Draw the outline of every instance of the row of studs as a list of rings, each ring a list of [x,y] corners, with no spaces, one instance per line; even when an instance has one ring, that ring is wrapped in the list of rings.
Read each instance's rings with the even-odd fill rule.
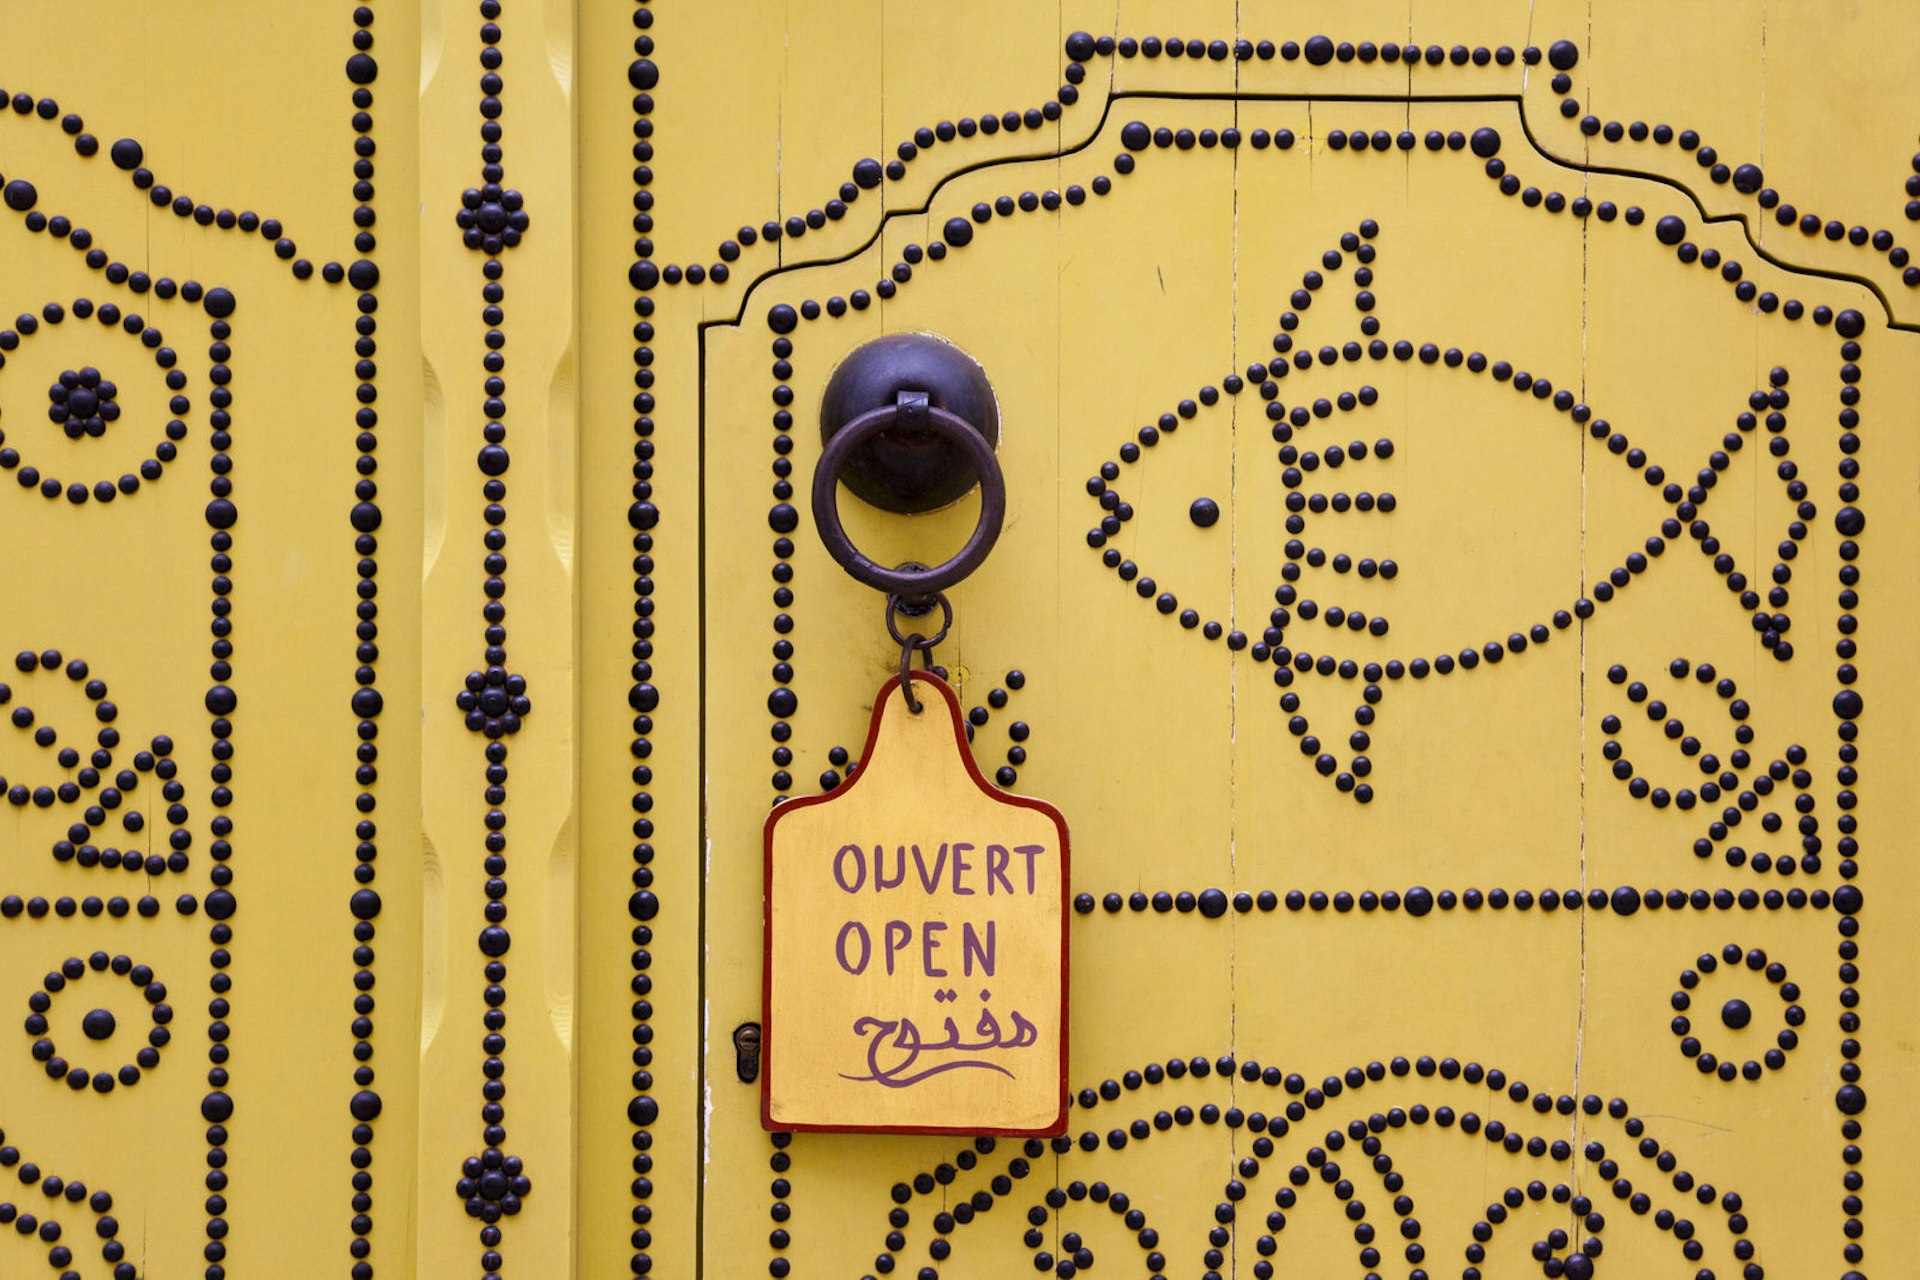
[[[1837,776],[1839,784],[1840,875],[1851,883],[1857,877],[1857,722],[1865,707],[1857,688],[1857,610],[1859,603],[1859,538],[1866,524],[1859,487],[1861,438],[1858,434],[1863,324],[1848,322],[1834,326],[1839,337],[1838,498],[1842,505],[1835,524],[1841,534],[1836,652],[1838,690],[1833,698],[1840,765]],[[1836,1094],[1842,1140],[1842,1259],[1852,1268],[1863,1261],[1863,1176],[1860,1171],[1862,1126],[1860,1117],[1867,1103],[1860,1066],[1857,917],[1862,901],[1860,890],[1850,883],[1836,893],[1849,895],[1837,924],[1841,1013],[1839,1019],[1842,1085]],[[1845,1280],[1862,1280],[1859,1271],[1849,1270]]]
[[[1555,73],[1549,83],[1554,93],[1567,94],[1574,88],[1569,72],[1580,60],[1579,46],[1568,40],[1555,41],[1547,50],[1453,46],[1335,41],[1321,34],[1302,42],[1199,40],[1098,37],[1079,31],[1067,40],[1066,84],[1041,107],[924,127],[897,147],[897,158],[883,165],[872,157],[858,161],[836,197],[808,213],[741,227],[735,237],[720,242],[714,264],[647,268],[657,283],[726,283],[744,247],[796,238],[843,218],[862,191],[905,178],[908,165],[936,144],[1021,128],[1038,129],[1077,102],[1086,71],[1084,63],[1093,56],[1203,58],[1216,62],[1282,59],[1322,67],[1333,62],[1438,67],[1510,66],[1517,59],[1529,68],[1545,60]],[[1727,166],[1694,130],[1601,120],[1590,115],[1579,120],[1583,134],[1613,143],[1650,140],[1661,146],[1673,141],[1693,155],[1712,181],[1751,196],[1783,226],[1798,225],[1805,234],[1872,248],[1885,254],[1909,287],[1920,285],[1920,267],[1909,266],[1909,255],[1885,228],[1874,232],[1801,212],[1763,184],[1764,176],[1758,165]],[[1581,114],[1578,99],[1563,98],[1558,110],[1567,119]],[[1920,220],[1920,199],[1907,205],[1908,218]],[[1920,178],[1908,179],[1909,193],[1920,193]],[[1368,136],[1362,131],[1358,149],[1364,149]]]
[[[1167,1060],[1081,1090],[1072,1100],[1076,1107],[1087,1112],[1142,1088],[1188,1078],[1203,1079],[1216,1074],[1229,1081],[1237,1074],[1243,1082],[1284,1090],[1290,1097],[1278,1115],[1207,1104],[1197,1108],[1184,1105],[1159,1111],[1151,1118],[1139,1118],[1104,1135],[1092,1130],[1050,1140],[1029,1140],[1003,1173],[991,1179],[991,1193],[980,1192],[936,1215],[932,1223],[938,1235],[929,1250],[937,1261],[952,1251],[946,1237],[1012,1192],[1013,1182],[1031,1173],[1029,1161],[1073,1152],[1096,1153],[1104,1147],[1116,1151],[1160,1133],[1191,1126],[1195,1121],[1253,1133],[1253,1168],[1236,1161],[1237,1178],[1228,1180],[1225,1201],[1215,1209],[1216,1227],[1209,1232],[1212,1249],[1226,1248],[1238,1202],[1244,1198],[1244,1180],[1259,1172],[1259,1161],[1273,1156],[1273,1139],[1285,1135],[1337,1098],[1373,1083],[1411,1075],[1485,1085],[1489,1091],[1530,1107],[1534,1115],[1605,1115],[1621,1124],[1626,1135],[1636,1141],[1636,1153],[1670,1178],[1674,1189],[1709,1207],[1717,1202],[1735,1239],[1735,1253],[1745,1262],[1754,1256],[1754,1246],[1743,1238],[1749,1230],[1743,1200],[1736,1192],[1723,1192],[1679,1167],[1675,1155],[1645,1133],[1645,1126],[1620,1098],[1606,1102],[1592,1094],[1580,1099],[1535,1092],[1496,1068],[1427,1057],[1354,1067],[1315,1086],[1303,1076],[1227,1055],[1213,1062],[1203,1057]],[[1328,1132],[1322,1144],[1306,1151],[1304,1162],[1331,1184],[1340,1177],[1329,1156],[1351,1141],[1359,1143],[1389,1192],[1398,1193],[1400,1181],[1388,1165],[1379,1165],[1378,1137],[1390,1131],[1432,1123],[1470,1135],[1484,1132],[1486,1139],[1509,1152],[1570,1162],[1575,1153],[1572,1143],[1524,1137],[1496,1118],[1482,1118],[1476,1111],[1418,1105],[1408,1109],[1390,1108]],[[885,1275],[897,1267],[896,1255],[907,1244],[902,1231],[911,1221],[905,1207],[917,1195],[930,1195],[956,1181],[959,1172],[976,1167],[977,1156],[995,1150],[993,1139],[975,1139],[971,1150],[962,1150],[952,1161],[892,1187],[886,1252],[875,1258],[875,1270]],[[1672,1232],[1690,1261],[1703,1257],[1703,1247],[1693,1241],[1695,1225],[1665,1209],[1656,1210],[1652,1198],[1622,1175],[1618,1162],[1609,1157],[1604,1143],[1590,1140],[1580,1152],[1609,1183],[1610,1193],[1640,1217],[1651,1213],[1659,1230]],[[1130,1213],[1124,1197],[1102,1183],[1086,1184],[1077,1180],[1048,1190],[1044,1205],[1057,1211],[1070,1201],[1118,1199],[1117,1214]],[[1129,1217],[1128,1228],[1139,1232],[1142,1249],[1156,1249],[1157,1235]],[[1505,1213],[1489,1210],[1489,1235],[1476,1230],[1476,1241],[1484,1243]],[[1036,1206],[1028,1212],[1029,1223],[1036,1228],[1048,1221],[1046,1209]],[[1312,1174],[1297,1165],[1288,1178],[1296,1187],[1312,1180]],[[1069,1276],[1085,1262],[1063,1257],[1057,1275]],[[1161,1270],[1165,1259],[1155,1252],[1147,1258],[1150,1270]],[[1264,1236],[1257,1249],[1264,1257],[1272,1253],[1273,1240]],[[928,1266],[919,1272],[920,1280],[937,1280],[937,1269]],[[1371,1245],[1372,1230],[1355,1234],[1362,1246]],[[1291,1194],[1283,1191],[1275,1204],[1290,1209]],[[1038,1248],[1046,1242],[1029,1231],[1028,1246]],[[1058,1245],[1070,1255],[1078,1255],[1079,1245]],[[1745,1274],[1757,1277],[1757,1264],[1750,1264]],[[1268,1220],[1270,1232],[1285,1224]],[[1469,1262],[1480,1262],[1469,1248]],[[1050,1258],[1044,1270],[1057,1266]],[[1520,1207],[1509,1199],[1506,1208]],[[1221,1265],[1210,1258],[1208,1267]]]
[[[205,914],[214,921],[210,929],[209,1070],[200,1112],[207,1123],[206,1225],[205,1280],[225,1280],[227,1122],[234,1108],[228,1069],[231,1004],[231,919],[238,905],[231,888],[232,820],[226,811],[232,804],[233,715],[239,698],[232,687],[231,553],[238,511],[231,497],[231,407],[230,372],[232,327],[229,319],[237,302],[227,289],[206,290],[204,304],[211,317],[210,380],[211,500],[205,509],[212,551],[211,685],[205,697],[212,735],[209,800],[215,812],[210,824],[211,889],[204,897]],[[189,897],[177,904],[183,912],[191,910]]]
[[[372,256],[375,250],[373,90],[379,67],[372,54],[374,11],[365,3],[352,10],[351,54],[345,64],[352,114],[352,184],[355,262],[343,272],[330,266],[329,280],[349,279],[357,295],[352,369],[357,384],[353,419],[356,453],[353,504],[349,512],[356,562],[355,685],[349,708],[356,722],[353,779],[359,789],[355,799],[353,888],[349,897],[353,966],[350,1032],[353,1038],[350,1099],[350,1275],[353,1280],[372,1280],[374,1122],[383,1106],[373,1065],[375,924],[383,903],[376,888],[378,719],[384,707],[378,684],[377,532],[382,519],[377,482],[376,294],[379,270]]]
[[[628,702],[633,715],[631,753],[633,860],[628,912],[632,920],[629,982],[633,1073],[626,1113],[632,1148],[629,1273],[640,1278],[652,1272],[652,1128],[660,1112],[652,1092],[653,982],[651,978],[653,926],[661,904],[653,889],[652,751],[653,717],[662,696],[654,680],[654,533],[660,514],[653,494],[654,422],[654,299],[649,295],[661,277],[653,262],[653,91],[659,80],[649,0],[637,0],[631,19],[636,32],[627,76],[632,89],[635,261],[628,280],[635,292],[632,498],[627,517],[632,532],[634,610]]]
[[[479,1220],[480,1268],[484,1280],[496,1280],[503,1267],[501,1218],[516,1215],[532,1186],[520,1158],[506,1153],[505,1098],[506,953],[511,944],[507,919],[507,741],[531,708],[523,677],[508,674],[505,627],[507,490],[503,477],[511,467],[503,421],[506,407],[503,259],[507,238],[480,235],[482,289],[483,442],[475,462],[482,478],[483,670],[469,673],[457,704],[467,712],[466,725],[483,735],[485,919],[476,941],[483,963],[481,1153],[465,1160],[455,1189],[469,1215]],[[501,0],[480,0],[480,158],[484,197],[504,192],[502,100]]]
[[[1227,892],[1217,887],[1181,891],[1078,893],[1073,907],[1081,915],[1091,915],[1097,906],[1111,915],[1122,911],[1189,914],[1197,910],[1204,918],[1219,919],[1231,911],[1269,913],[1284,905],[1288,911],[1400,912],[1416,917],[1455,910],[1530,911],[1536,904],[1544,914],[1563,909],[1571,913],[1582,909],[1628,917],[1644,910],[1694,911],[1835,909],[1845,916],[1860,911],[1865,898],[1857,887],[1848,883],[1835,890],[1802,890],[1661,889],[1626,886],[1561,891],[1470,887],[1460,891],[1415,885],[1405,890],[1271,890]]]
[[[237,213],[227,208],[218,209],[169,188],[145,164],[145,147],[136,139],[122,136],[108,147],[108,155],[116,167],[127,172],[134,188],[145,191],[153,205],[202,226],[257,235],[269,242],[276,256],[288,262],[295,277],[304,280],[312,277],[315,268],[309,260],[297,256],[298,248],[277,219],[246,211]],[[10,97],[0,89],[0,106],[10,105],[14,114],[50,122],[57,119],[63,132],[72,137],[75,154],[89,159],[101,151],[100,139],[86,130],[84,118],[75,113],[62,114],[58,100],[17,92]],[[4,193],[4,203],[21,213],[32,207],[32,184],[21,182]],[[360,59],[348,63],[348,75],[359,83],[371,83],[373,66],[370,58]],[[85,250],[89,236],[74,240],[74,248]]]
[[[896,158],[883,162],[870,157],[857,161],[835,197],[806,213],[766,221],[758,228],[746,224],[716,247],[719,260],[706,267],[696,264],[648,268],[655,283],[722,284],[730,279],[732,267],[746,249],[763,242],[770,247],[843,219],[862,193],[907,177],[908,166],[937,145],[1007,132],[1040,130],[1078,102],[1087,73],[1085,63],[1095,57],[1156,58],[1163,50],[1172,57],[1271,61],[1276,55],[1291,63],[1304,55],[1310,65],[1323,66],[1334,59],[1397,62],[1404,58],[1409,68],[1425,60],[1427,65],[1511,65],[1517,57],[1530,67],[1541,59],[1540,49],[1530,46],[1518,54],[1511,48],[1416,46],[1335,43],[1321,35],[1305,42],[1237,39],[1233,42],[1119,38],[1076,32],[1066,42],[1065,82],[1046,103],[1020,111],[992,112],[918,128],[896,147]]]

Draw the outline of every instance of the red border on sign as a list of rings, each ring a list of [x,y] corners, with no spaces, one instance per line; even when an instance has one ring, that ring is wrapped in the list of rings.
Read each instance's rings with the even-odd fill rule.
[[[933,1125],[875,1125],[775,1124],[770,1115],[772,1074],[778,1062],[773,1051],[771,996],[772,912],[772,837],[775,823],[783,814],[838,798],[859,784],[866,772],[859,771],[828,793],[786,801],[770,812],[763,829],[763,860],[762,1063],[760,1095],[760,1117],[763,1128],[773,1132],[841,1132],[895,1134],[945,1134],[1016,1137],[1051,1137],[1065,1132],[1069,1093],[1067,1082],[1068,1040],[1069,941],[1065,933],[1071,914],[1069,831],[1063,815],[1051,804],[1033,797],[1013,795],[991,785],[982,775],[964,734],[961,711],[953,688],[927,671],[911,671],[911,678],[936,690],[948,705],[958,751],[970,779],[982,794],[999,803],[1041,811],[1053,821],[1060,840],[1062,936],[1060,970],[1060,1007],[1059,1110],[1050,1124],[1035,1128],[987,1128]],[[889,696],[900,686],[901,676],[889,678],[877,694],[861,761],[871,757]]]

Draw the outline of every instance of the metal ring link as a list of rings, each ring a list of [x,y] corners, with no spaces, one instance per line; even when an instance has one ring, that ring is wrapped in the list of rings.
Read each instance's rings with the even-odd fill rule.
[[[812,511],[822,540],[832,558],[857,580],[902,599],[927,598],[960,582],[982,563],[998,538],[1004,522],[1006,499],[1004,480],[991,443],[962,418],[938,406],[915,407],[915,417],[935,434],[966,449],[975,467],[981,493],[981,506],[974,530],[958,553],[930,569],[915,571],[885,568],[858,550],[845,532],[838,508],[839,472],[855,449],[892,426],[902,415],[901,405],[880,406],[853,419],[833,434],[817,463],[812,486]]]

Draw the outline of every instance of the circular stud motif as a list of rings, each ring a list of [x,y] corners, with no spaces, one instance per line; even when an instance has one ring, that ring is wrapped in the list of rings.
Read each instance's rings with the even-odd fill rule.
[[[144,481],[157,481],[177,455],[179,442],[188,434],[184,417],[191,409],[185,373],[177,367],[177,353],[164,343],[162,332],[136,313],[124,313],[116,304],[77,299],[69,308],[50,302],[37,313],[21,314],[11,327],[0,328],[0,368],[4,368],[10,355],[45,327],[61,325],[70,315],[76,319],[97,318],[105,329],[133,337],[149,351],[167,389],[167,420],[152,455],[131,472],[114,479],[67,483],[32,464],[0,429],[0,470],[12,472],[22,489],[36,489],[49,501],[63,496],[76,506],[92,500],[103,503],[137,492]],[[102,379],[98,370],[90,366],[61,372],[48,390],[48,416],[72,440],[101,438],[122,412],[117,384]]]
[[[488,1223],[498,1222],[499,1218],[519,1214],[522,1200],[531,1190],[531,1181],[524,1173],[521,1159],[489,1147],[478,1157],[470,1157],[463,1163],[462,1174],[456,1185],[456,1191],[463,1201],[468,1215]]]
[[[1693,1060],[1701,1075],[1715,1075],[1723,1081],[1760,1079],[1764,1070],[1778,1070],[1786,1065],[1786,1054],[1798,1046],[1797,1028],[1806,1020],[1797,984],[1788,981],[1785,965],[1769,961],[1765,952],[1758,949],[1746,950],[1731,942],[1717,955],[1703,952],[1692,967],[1680,972],[1680,987],[1670,998],[1675,1014],[1669,1027],[1680,1040],[1680,1053]],[[1749,1058],[1737,1065],[1732,1058],[1721,1059],[1706,1048],[1694,1032],[1693,1019],[1688,1015],[1703,979],[1721,969],[1736,971],[1741,967],[1763,975],[1784,1004],[1784,1026],[1775,1036],[1776,1045],[1766,1050],[1758,1059]],[[1718,1019],[1725,1028],[1738,1032],[1748,1026],[1754,1013],[1746,1000],[1737,997],[1726,1000],[1718,1010]]]
[[[489,255],[497,255],[505,249],[517,246],[530,224],[530,217],[523,209],[524,199],[520,191],[502,188],[497,182],[488,182],[481,187],[466,189],[461,198],[462,206],[456,215],[456,222],[463,232],[463,244]]]
[[[89,366],[78,371],[64,370],[49,390],[49,418],[62,427],[68,438],[77,440],[84,436],[98,438],[104,435],[107,424],[119,418],[120,408],[116,401],[117,387],[113,382],[103,380],[98,370]]]
[[[71,1089],[110,1093],[117,1085],[132,1086],[140,1082],[143,1072],[158,1066],[161,1050],[171,1038],[168,1027],[173,1011],[166,1001],[167,992],[148,966],[134,963],[129,957],[99,951],[84,960],[76,957],[67,959],[59,970],[46,974],[41,990],[28,997],[29,1014],[24,1023],[26,1032],[35,1038],[30,1051],[51,1079],[63,1079]],[[56,997],[91,971],[125,976],[147,1002],[152,1025],[147,1036],[148,1043],[116,1071],[92,1071],[61,1056],[49,1034],[49,1015]],[[97,1007],[84,1015],[80,1023],[85,1036],[98,1044],[113,1038],[118,1024],[111,1011]]]
[[[466,713],[465,722],[468,728],[493,739],[519,732],[523,718],[531,712],[531,701],[526,695],[526,682],[523,676],[508,673],[503,666],[491,666],[485,670],[470,672],[466,678],[465,687],[456,698],[457,707]]]

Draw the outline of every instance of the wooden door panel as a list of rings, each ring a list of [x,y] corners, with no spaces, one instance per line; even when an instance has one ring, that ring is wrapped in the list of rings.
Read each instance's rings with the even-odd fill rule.
[[[417,707],[419,527],[418,433],[386,428],[419,418],[417,288],[389,293],[363,274],[374,262],[404,281],[413,261],[402,201],[373,195],[415,187],[415,111],[396,68],[418,59],[412,21],[373,25],[392,79],[354,83],[351,12],[216,9],[165,14],[113,3],[80,14],[47,7],[10,13],[0,167],[13,187],[5,218],[0,426],[8,453],[0,525],[10,567],[0,606],[10,696],[0,768],[23,800],[0,817],[0,989],[14,1027],[0,1065],[10,1225],[0,1270],[11,1275],[343,1274],[358,1262],[394,1276],[408,1269],[416,1120],[420,889],[408,866],[421,784]],[[360,551],[349,516],[361,480],[386,492],[383,524]],[[364,248],[356,251],[354,208],[391,214]],[[353,128],[354,92],[368,94],[370,118]],[[49,417],[65,382],[67,421]]]
[[[1843,813],[1833,683],[1815,655],[1843,638],[1808,574],[1832,579],[1854,554],[1804,476],[1841,474],[1845,445],[1815,428],[1794,431],[1797,377],[1836,386],[1834,314],[1872,305],[1859,288],[1755,261],[1731,224],[1709,226],[1674,185],[1585,170],[1531,147],[1519,102],[1115,99],[1098,133],[1058,158],[981,164],[940,183],[925,209],[889,217],[863,254],[762,279],[737,323],[708,329],[706,493],[711,625],[729,638],[782,611],[793,620],[793,735],[746,745],[774,789],[837,783],[888,650],[851,585],[804,538],[766,578],[758,504],[737,499],[776,455],[729,425],[790,410],[796,490],[825,377],[852,348],[882,332],[934,332],[981,361],[1000,398],[1009,532],[992,562],[955,592],[960,622],[946,652],[965,699],[1017,667],[1025,684],[977,732],[983,768],[999,764],[998,719],[1017,709],[1033,744],[1011,783],[1079,799],[1072,1086],[1083,1089],[1064,1147],[1000,1145],[969,1171],[957,1146],[815,1136],[779,1138],[791,1187],[812,1152],[827,1162],[812,1195],[796,1189],[771,1264],[850,1271],[1044,1268],[1155,1247],[1065,1188],[1122,1191],[1166,1242],[1171,1265],[1255,1275],[1259,1261],[1355,1256],[1364,1266],[1817,1265],[1804,1237],[1749,1244],[1763,1204],[1794,1221],[1844,1162],[1768,1163],[1781,1134],[1760,1095],[1818,1071],[1792,958],[1830,947]],[[726,953],[743,1011],[756,990],[751,866],[709,862],[709,954]],[[708,739],[713,848],[750,847],[767,785],[728,739]],[[974,510],[896,518],[857,513],[848,526],[880,560],[931,557],[958,542]],[[1297,1193],[1286,1171],[1373,1125],[1343,1228],[1284,1234],[1259,1219],[1340,1219],[1340,1200],[1303,1164]],[[709,645],[709,716],[727,723],[756,705],[767,654]],[[747,1266],[733,1207],[764,1174],[715,1170],[707,1248]],[[712,1040],[715,1151],[752,1140],[751,1091],[733,1088]],[[829,1219],[894,1213],[902,1240],[876,1254],[872,1239],[807,1230]],[[1288,1116],[1285,1139],[1179,1112],[1176,1101]],[[1674,1019],[1703,963],[1755,986]],[[1788,1140],[1834,1149],[1835,1111],[1799,1108]],[[1304,354],[1265,400],[1247,365]],[[1103,534],[1098,495],[1107,488],[1132,509]],[[734,586],[786,584],[792,604],[774,606]],[[1307,497],[1307,529],[1288,528],[1289,491]],[[1220,518],[1196,522],[1194,499],[1212,498]]]

